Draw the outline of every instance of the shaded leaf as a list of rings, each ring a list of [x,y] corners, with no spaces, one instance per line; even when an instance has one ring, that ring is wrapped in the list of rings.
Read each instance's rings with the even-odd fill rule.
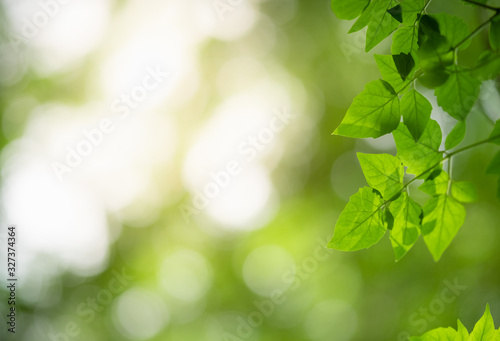
[[[481,82],[468,71],[457,68],[456,69],[442,86],[436,88],[435,93],[438,103],[449,115],[458,120],[464,120],[467,116],[476,102],[479,95],[479,90]]]
[[[490,23],[490,27],[489,38],[491,48],[495,51],[500,51],[500,21],[495,20]]]
[[[473,73],[475,77],[481,80],[489,79],[493,79],[497,77],[500,73],[500,55],[494,53],[488,50],[483,52],[480,56],[473,70]]]
[[[486,174],[496,175],[500,175],[500,152],[497,152],[488,166],[486,172]]]
[[[438,34],[433,34],[426,40],[422,43],[420,48],[417,52],[420,67],[425,70],[443,69],[452,64],[454,55],[452,49],[451,51],[451,46],[446,37]]]
[[[433,89],[440,86],[445,83],[448,79],[449,77],[449,73],[448,73],[443,69],[436,69],[432,70],[429,70],[424,72],[424,74],[419,77],[418,80],[421,84],[428,88]]]
[[[404,82],[408,77],[409,77],[413,70],[415,66],[415,62],[411,54],[406,54],[402,53],[400,54],[394,55],[392,56],[393,60],[398,72]]]
[[[401,23],[403,22],[403,18],[402,15],[403,11],[401,5],[399,4],[394,7],[387,10],[390,15],[399,22]]]
[[[500,120],[497,120],[495,124],[494,128],[492,132],[489,136],[489,139],[491,139],[491,143],[498,144],[500,145]]]
[[[447,40],[451,46],[455,46],[459,43],[470,34],[470,30],[464,20],[458,17],[451,15],[447,13],[439,13],[431,15],[437,21],[439,26],[440,34],[444,36]],[[463,49],[470,45],[470,39],[469,41],[460,45],[459,49]]]

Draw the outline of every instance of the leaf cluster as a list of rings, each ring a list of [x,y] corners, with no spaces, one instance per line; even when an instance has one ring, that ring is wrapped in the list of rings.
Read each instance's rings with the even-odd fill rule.
[[[484,81],[497,78],[500,74],[500,10],[486,5],[486,1],[472,2],[494,12],[487,21],[472,31],[462,19],[447,13],[427,14],[426,10],[431,0],[365,0],[361,1],[333,0],[332,7],[339,19],[356,20],[349,32],[356,32],[366,27],[366,52],[370,50],[392,34],[391,55],[374,55],[382,79],[369,82],[361,93],[355,97],[340,125],[335,129],[334,134],[354,138],[375,138],[392,133],[397,147],[397,155],[379,154],[358,154],[359,161],[369,187],[364,187],[353,195],[338,219],[333,237],[327,246],[338,250],[352,251],[370,247],[379,241],[388,230],[396,259],[400,259],[410,250],[421,234],[435,261],[439,260],[465,220],[466,211],[463,204],[477,201],[477,194],[473,183],[455,181],[450,174],[452,160],[455,155],[485,143],[500,144],[500,120],[496,123],[488,138],[457,150],[465,136],[467,128],[466,120],[479,96],[481,85]],[[474,36],[489,25],[490,48],[483,51],[473,67],[465,67],[458,62],[458,51],[467,47]],[[443,133],[438,123],[430,117],[434,106],[419,90],[420,86],[432,89],[440,107],[458,123],[445,138],[443,150]],[[430,196],[429,200],[422,206],[411,198],[408,186],[416,180],[424,180],[419,189]],[[498,151],[485,172],[500,176],[500,152]],[[405,183],[405,173],[413,178]]]
[[[457,331],[451,327],[445,328],[438,328],[430,331],[419,337],[411,337],[409,341],[434,341],[439,340],[462,341],[500,341],[500,329],[495,330],[494,322],[488,304],[485,311],[485,312],[481,319],[476,324],[473,330],[470,334],[463,324],[458,319],[457,324]]]

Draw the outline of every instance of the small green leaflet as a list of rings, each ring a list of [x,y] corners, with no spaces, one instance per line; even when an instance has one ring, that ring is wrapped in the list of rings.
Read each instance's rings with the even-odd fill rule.
[[[422,135],[429,121],[432,110],[432,105],[425,97],[415,90],[413,88],[403,96],[401,100],[401,110],[403,114],[404,123],[410,132],[414,140],[418,141]]]
[[[361,0],[357,1],[347,0],[332,0],[331,5],[332,9],[339,19],[351,20],[359,16],[369,3],[369,0]]]
[[[432,171],[432,167],[437,167],[443,158],[443,153],[439,149],[442,139],[442,132],[437,122],[431,119],[418,142],[414,141],[413,137],[405,124],[401,123],[398,128],[393,133],[398,152],[398,157],[402,160],[403,165],[407,166],[407,173],[416,175],[420,177],[427,174]]]
[[[400,119],[399,98],[390,84],[382,80],[377,80],[367,84],[365,88],[354,100],[341,123],[334,132],[334,134],[349,137],[364,138],[371,137],[376,138],[391,132],[398,127]]]
[[[393,42],[391,48],[391,54],[410,53],[415,53],[418,49],[418,31],[416,26],[400,26],[393,36]]]
[[[494,322],[490,310],[489,305],[487,305],[484,313],[482,317],[476,324],[470,336],[469,341],[496,341],[495,338],[498,334],[495,329]]]
[[[455,67],[455,68],[445,83],[439,87],[435,89],[435,93],[438,103],[449,115],[458,120],[465,120],[478,98],[481,81],[473,75],[469,71]]]
[[[500,145],[500,120],[496,121],[496,122],[493,130],[489,137],[490,138],[492,143]]]
[[[476,188],[474,184],[470,182],[452,182],[451,189],[451,194],[454,198],[460,202],[465,203],[472,203],[478,201],[478,196]]]
[[[487,304],[485,312],[481,319],[476,324],[470,336],[464,325],[458,319],[457,324],[457,331],[450,327],[446,328],[438,328],[430,331],[419,337],[411,337],[409,341],[500,341],[500,329],[495,330],[494,323],[489,306]]]
[[[436,196],[446,194],[448,189],[450,179],[448,173],[442,170],[438,169],[431,174],[424,182],[419,188],[422,191],[432,196]]]
[[[446,37],[451,46],[455,46],[459,43],[471,33],[467,25],[463,19],[451,15],[447,13],[439,13],[437,14],[433,14],[432,17],[437,20],[438,24],[439,24],[440,34]],[[460,45],[459,49],[465,49],[470,43],[470,39],[467,42]]]
[[[450,132],[447,137],[445,143],[445,147],[448,151],[449,150],[454,148],[462,142],[465,136],[466,130],[466,122],[464,121],[459,121],[455,126]]]
[[[489,38],[491,49],[497,52],[500,51],[500,22],[499,20],[495,20],[491,22],[490,27]]]
[[[498,152],[497,152],[488,166],[486,172],[486,174],[496,175],[500,175],[500,151]]]
[[[357,193],[353,195],[340,215],[335,227],[333,237],[328,244],[329,248],[345,251],[353,251],[367,248],[377,243],[383,236],[386,230],[384,223],[383,213],[381,209],[384,203],[383,200],[375,191],[368,187],[363,187]]]
[[[404,168],[398,158],[388,154],[368,154],[358,153],[357,155],[363,172],[368,184],[373,188],[380,192],[382,196],[385,200],[389,200],[395,195],[399,193],[403,188]]]
[[[390,235],[391,243],[394,250],[396,261],[398,261],[405,255],[418,239],[420,232],[421,220],[420,216],[422,212],[421,207],[409,197],[407,193],[403,192],[395,201],[391,202],[389,209],[394,218],[393,226]]]
[[[446,249],[449,245],[464,222],[466,213],[465,208],[460,203],[450,196],[444,194],[432,198],[423,206],[424,216],[422,226],[422,232],[425,242],[435,261],[439,260]]]

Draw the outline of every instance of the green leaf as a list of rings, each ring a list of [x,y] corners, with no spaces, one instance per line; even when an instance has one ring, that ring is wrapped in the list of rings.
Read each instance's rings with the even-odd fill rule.
[[[454,148],[462,142],[465,136],[466,130],[466,122],[464,121],[459,121],[452,130],[451,130],[446,139],[445,146],[446,149],[449,150]]]
[[[492,143],[500,145],[500,120],[497,120],[496,122],[493,130],[489,137],[489,139],[492,139]]]
[[[393,55],[392,57],[394,61],[394,63],[398,71],[398,72],[404,82],[411,74],[412,76],[412,70],[413,72],[415,66],[415,62],[411,54],[407,54],[401,53],[402,54]]]
[[[498,179],[497,192],[497,199],[500,200],[500,178]]]
[[[454,71],[450,76],[446,82],[435,90],[435,94],[437,98],[438,103],[449,115],[458,120],[464,120],[467,116],[476,102],[479,95],[479,90],[481,82],[469,72],[458,68]]]
[[[431,198],[423,207],[424,216],[422,224],[422,232],[425,242],[435,261],[439,260],[445,250],[449,245],[464,222],[466,213],[465,208],[460,203],[450,196],[446,195],[442,195]]]
[[[486,174],[496,175],[500,175],[500,151],[498,152],[497,152],[488,166],[486,172]]]
[[[419,176],[425,175],[438,165],[443,158],[443,153],[439,151],[442,139],[442,135],[441,130],[437,122],[431,119],[418,142],[414,141],[413,137],[405,124],[401,123],[398,128],[393,134],[395,140],[398,153],[398,157],[402,160],[403,164],[408,167],[406,172]]]
[[[493,319],[490,310],[489,305],[487,305],[485,312],[480,320],[476,324],[470,336],[469,341],[489,341],[494,339],[496,332]]]
[[[381,8],[380,3],[380,1],[377,1],[373,0],[375,1],[370,1],[369,5],[364,9],[359,17],[356,21],[351,28],[348,33],[353,33],[358,31],[362,29],[368,25],[372,18],[374,10],[375,11]],[[383,9],[383,4],[382,7]]]
[[[383,79],[391,85],[395,89],[399,89],[406,83],[405,80],[412,70],[414,65],[413,59],[409,60],[407,59],[403,61],[401,57],[397,56],[387,55],[374,55],[377,64]]]
[[[478,201],[478,196],[476,188],[474,184],[470,182],[453,182],[451,188],[451,195],[458,201],[464,203],[472,203]]]
[[[490,79],[495,79],[500,73],[500,55],[494,53],[488,50],[483,52],[480,56],[473,70],[473,74],[477,78],[481,80]]]
[[[377,45],[387,37],[394,31],[398,28],[399,24],[392,16],[385,11],[381,11],[374,17],[378,20],[373,20],[369,22],[367,33],[365,52],[367,52]]]
[[[460,320],[457,320],[457,335],[455,339],[452,341],[468,341],[469,339],[469,333],[465,326],[462,324]]]
[[[454,341],[457,336],[457,331],[450,327],[446,328],[438,328],[430,331],[426,333],[419,337],[412,337],[411,336],[410,341]]]
[[[391,14],[387,11],[395,5],[395,1],[391,0],[373,0],[363,12],[359,18],[354,24],[349,31],[349,33],[358,31],[368,25],[368,28],[366,32],[366,44],[365,51],[367,52],[376,46],[398,28],[399,22],[391,16]]]
[[[390,15],[399,22],[401,23],[403,22],[403,18],[402,15],[403,11],[401,5],[399,4],[394,7],[388,10],[387,10]]]
[[[386,229],[384,225],[383,213],[381,209],[384,203],[381,197],[368,187],[363,187],[357,193],[353,195],[341,214],[336,224],[333,237],[327,247],[345,251],[352,251],[367,248],[375,244],[382,238],[385,233]]]
[[[378,79],[367,84],[364,90],[354,100],[341,123],[334,132],[334,134],[349,137],[365,138],[370,137],[376,138],[391,132],[396,129],[400,121],[399,98],[389,83]]]
[[[415,53],[418,49],[418,29],[414,26],[401,26],[396,31],[393,36],[393,42],[391,48],[391,53],[394,54],[407,53],[405,54],[411,53]]]
[[[438,34],[434,34],[429,36],[429,38],[423,42],[420,48],[417,52],[420,64],[419,64],[422,69],[426,70],[443,69],[452,64],[454,55],[452,49],[451,51],[451,46],[446,37]]]
[[[361,165],[362,170],[369,185],[373,188],[379,191],[384,199],[388,200],[401,191],[403,187],[404,169],[400,161],[397,157],[387,154],[368,154],[358,153],[357,155]]]
[[[455,46],[468,36],[470,34],[470,30],[464,20],[458,17],[451,15],[447,13],[440,13],[436,14],[433,14],[432,17],[437,20],[438,24],[439,24],[440,34],[447,38],[447,40],[451,46]],[[470,44],[470,40],[460,45],[459,49],[464,49]]]
[[[430,89],[433,89],[440,86],[445,83],[448,79],[449,77],[449,73],[448,73],[443,69],[436,69],[432,70],[428,70],[424,72],[424,74],[419,77],[418,80],[421,84]]]
[[[415,21],[417,20],[418,14],[422,12],[425,6],[425,0],[404,0],[401,4],[402,11],[402,15],[403,23],[406,24],[410,25],[414,25]]]
[[[403,96],[401,100],[401,110],[403,115],[404,122],[411,134],[414,140],[418,141],[422,135],[429,121],[432,110],[432,105],[425,97],[415,90],[413,88]]]
[[[339,19],[351,20],[359,16],[361,13],[367,6],[369,4],[369,0],[361,0],[357,1],[347,0],[331,0],[331,7],[333,11]]]
[[[390,236],[392,246],[394,250],[396,261],[400,260],[405,255],[418,239],[421,222],[420,216],[422,212],[421,207],[409,197],[407,193],[403,192],[396,200],[391,203],[389,208],[394,218],[393,227]]]
[[[492,50],[496,51],[500,51],[500,21],[491,21],[490,26],[489,39]]]
[[[440,32],[439,24],[436,19],[428,15],[425,14],[421,16],[419,23],[419,39],[423,38],[427,39],[430,35],[431,36],[438,34],[439,36]]]
[[[435,170],[424,182],[419,188],[422,191],[432,196],[436,196],[446,194],[448,189],[449,181],[450,181],[448,173],[442,170]]]

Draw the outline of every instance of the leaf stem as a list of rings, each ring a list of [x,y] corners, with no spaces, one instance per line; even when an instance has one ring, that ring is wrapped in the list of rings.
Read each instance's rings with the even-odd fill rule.
[[[500,9],[492,6],[475,1],[471,0],[463,0],[466,2],[480,7],[496,11],[498,12]]]
[[[494,19],[492,18],[498,17],[496,16],[500,15],[500,9],[495,9],[497,10],[497,14],[496,14],[491,17],[486,21],[480,25],[466,37],[454,46],[452,46],[450,50],[455,50],[460,46],[472,38],[478,33]]]
[[[449,164],[447,165],[451,168],[451,158],[458,154],[479,146],[493,141],[499,139],[500,139],[500,134],[475,143],[457,150],[451,153],[447,153],[444,158],[420,174],[419,174],[405,184],[403,186],[393,197],[383,203],[385,204],[380,207],[381,208],[386,204],[394,200],[410,185],[415,181],[419,179],[423,176],[432,171],[438,166],[444,162],[448,160]],[[450,174],[450,169],[449,172]]]
[[[453,152],[447,154],[446,158],[448,158],[453,157],[453,156],[468,150],[493,141],[499,139],[500,139],[500,135],[495,135],[497,136],[489,137],[489,138],[475,143],[457,150]]]

